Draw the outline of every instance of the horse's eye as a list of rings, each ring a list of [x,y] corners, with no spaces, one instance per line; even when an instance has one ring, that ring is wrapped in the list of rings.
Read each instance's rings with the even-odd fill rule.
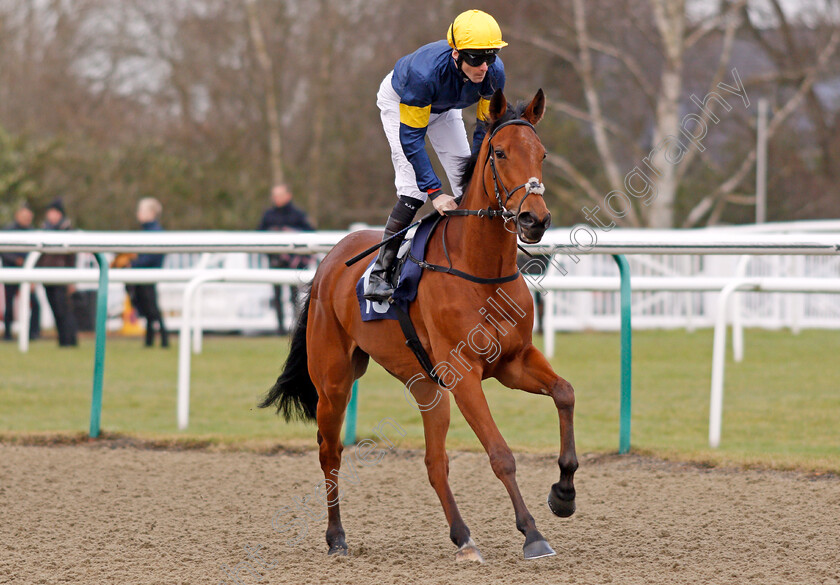
[[[545,152],[543,158],[544,160],[547,156],[547,152]]]
[[[495,152],[495,156],[498,158],[502,159],[506,158],[506,156],[503,150],[499,149],[496,149]]]

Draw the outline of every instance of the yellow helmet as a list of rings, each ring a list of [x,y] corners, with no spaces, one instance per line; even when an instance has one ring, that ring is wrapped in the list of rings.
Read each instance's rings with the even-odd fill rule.
[[[503,41],[499,25],[491,15],[479,10],[469,10],[458,15],[447,31],[447,39],[450,46],[456,50],[479,49],[500,49],[508,44]]]

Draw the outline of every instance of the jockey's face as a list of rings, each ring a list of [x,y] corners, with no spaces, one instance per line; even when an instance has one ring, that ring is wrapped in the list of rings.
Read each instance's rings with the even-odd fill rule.
[[[474,83],[481,83],[484,79],[489,67],[486,62],[481,63],[480,65],[475,67],[470,65],[465,61],[462,61],[461,68],[462,72],[468,77],[468,79]],[[456,49],[453,53],[453,58],[458,59],[458,52]]]

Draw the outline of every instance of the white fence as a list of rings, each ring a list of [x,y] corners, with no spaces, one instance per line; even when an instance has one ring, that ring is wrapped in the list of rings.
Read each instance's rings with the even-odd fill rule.
[[[641,277],[654,278],[692,277],[715,279],[728,279],[736,277],[759,277],[840,278],[840,257],[824,256],[750,256],[745,270],[738,271],[738,256],[700,256],[628,255],[634,280]],[[201,289],[197,305],[202,329],[206,331],[257,333],[274,332],[278,326],[273,300],[272,284],[208,283]],[[738,293],[738,310],[743,326],[770,329],[789,328],[794,331],[810,328],[840,329],[840,296],[825,294]],[[633,296],[633,329],[707,328],[714,326],[719,292],[657,292],[635,292]],[[557,291],[545,293],[552,298],[546,304],[555,331],[618,330],[620,326],[618,293],[606,291]],[[167,254],[164,269],[189,269],[203,263],[208,269],[268,268],[266,255],[254,253],[208,254]],[[576,264],[563,255],[557,255],[557,263],[569,272],[565,279],[596,277],[619,277],[615,262],[605,255],[589,255]],[[168,326],[174,330],[180,328],[184,282],[158,283],[159,303]],[[112,282],[109,292],[109,330],[120,329],[125,286]],[[53,325],[52,316],[40,287],[35,287],[43,308],[41,315],[42,328],[50,329]],[[292,313],[291,286],[283,285],[284,316],[289,320]],[[79,254],[78,267],[95,268],[95,261],[91,254]],[[96,290],[96,283],[80,283],[78,290]],[[549,274],[558,274],[558,267],[549,264]],[[5,300],[0,294],[0,311]]]
[[[207,283],[198,294],[197,312],[201,316],[200,325],[204,331],[216,332],[267,333],[276,332],[278,328],[276,312],[273,306],[274,301],[273,284],[236,283]],[[167,254],[163,268],[169,270],[183,270],[192,269],[213,270],[268,269],[267,255],[258,253],[196,254]],[[168,329],[176,330],[180,328],[183,308],[183,294],[187,282],[162,282],[157,285],[159,304]],[[119,330],[123,324],[122,316],[125,299],[125,284],[112,282],[109,287],[108,304],[108,329],[112,331]],[[54,327],[54,321],[41,286],[32,286],[42,306],[40,316],[42,330]],[[284,304],[284,314],[287,329],[292,326],[291,319],[293,302],[291,285],[282,285],[281,299]],[[92,254],[82,253],[77,255],[77,269],[98,269]],[[98,285],[94,282],[81,282],[76,285],[78,291],[96,291]],[[5,295],[0,294],[0,312],[4,309]],[[18,329],[17,318],[12,328]]]
[[[823,293],[840,293],[837,259],[840,254],[840,234],[832,228],[825,233],[749,233],[732,230],[614,230],[596,237],[584,245],[577,243],[578,227],[567,230],[558,228],[547,233],[540,244],[528,245],[532,252],[553,257],[548,274],[526,278],[538,289],[545,279],[545,288],[556,291],[547,295],[546,330],[553,331],[559,319],[575,314],[589,320],[582,328],[595,328],[600,320],[607,324],[619,310],[616,295],[617,279],[608,275],[614,271],[596,257],[606,254],[625,254],[638,257],[630,271],[641,297],[637,310],[640,318],[665,319],[672,327],[678,319],[688,327],[695,327],[712,314],[699,295],[721,289],[725,298],[743,284],[752,290]],[[7,232],[0,234],[0,251],[71,253],[122,251],[165,253],[220,252],[256,253],[261,252],[295,252],[318,253],[328,251],[344,234],[323,232],[315,234],[261,234],[229,232],[177,232],[168,234]],[[126,271],[125,282],[137,282],[136,278],[190,282],[183,290],[183,321],[181,325],[178,406],[179,428],[187,426],[189,402],[189,339],[193,293],[203,281],[224,280],[231,282],[300,282],[300,271],[216,270],[216,275],[202,266],[200,275],[178,276],[173,273],[198,271],[166,271]],[[768,314],[772,328],[787,325],[796,328],[813,322],[822,326],[836,326],[828,323],[830,317],[836,320],[837,306],[831,296],[818,297],[816,302],[803,299],[774,304],[761,294],[746,300],[752,304],[757,324],[767,326]],[[722,405],[723,354],[727,304],[723,302],[717,311],[709,443],[718,446]],[[73,282],[86,270],[64,271],[62,275],[38,276],[26,269],[0,269],[0,282]],[[708,270],[719,262],[703,255],[727,256],[753,254],[762,258],[751,267],[750,257],[721,262],[724,274],[717,276]],[[555,295],[575,294],[569,291],[588,291],[588,306],[575,306],[572,311]],[[629,380],[629,342],[626,359],[622,348],[622,392],[624,397],[624,379]],[[591,276],[572,275],[586,265]],[[752,268],[763,278],[744,279]],[[683,297],[665,296],[665,290],[678,291]],[[774,254],[797,258],[773,260]],[[101,372],[93,387],[101,387]],[[629,324],[629,312],[624,312],[625,324]],[[776,277],[766,279],[767,270]],[[592,256],[583,260],[577,254]]]
[[[631,255],[627,257],[633,278],[689,278],[722,280],[740,277],[840,278],[840,256],[750,256],[742,267],[738,256]],[[823,328],[840,329],[840,296],[825,294],[739,293],[739,315],[744,326],[771,329],[787,327],[797,331],[802,328]],[[634,292],[632,308],[634,329],[682,328],[691,329],[714,326],[719,292],[687,292],[655,291],[651,292]],[[618,293],[606,291],[558,291],[546,293],[545,305],[550,314],[544,317],[552,321],[548,328],[563,331],[598,330],[619,330],[620,322]],[[606,255],[583,256],[577,264],[563,256],[556,257],[562,268],[568,272],[564,279],[596,277],[618,277],[618,271],[614,261]],[[559,275],[559,267],[549,264],[550,274]]]

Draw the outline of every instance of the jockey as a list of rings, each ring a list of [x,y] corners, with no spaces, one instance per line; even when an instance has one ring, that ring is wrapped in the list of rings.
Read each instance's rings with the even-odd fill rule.
[[[381,84],[377,96],[383,127],[391,149],[398,200],[386,223],[384,238],[392,236],[409,225],[420,207],[429,197],[439,214],[457,208],[455,197],[460,196],[459,180],[460,164],[471,152],[461,112],[463,108],[478,103],[477,120],[471,147],[476,152],[480,147],[486,131],[485,124],[489,111],[489,101],[496,89],[504,89],[505,77],[503,64],[497,57],[498,50],[507,45],[502,39],[500,27],[492,16],[479,10],[469,10],[458,15],[447,31],[447,39],[431,43],[400,59]],[[368,300],[385,301],[394,293],[389,273],[403,238],[400,234],[382,246],[371,272],[364,296]],[[444,192],[425,149],[425,138],[427,134],[448,178],[454,197]]]

